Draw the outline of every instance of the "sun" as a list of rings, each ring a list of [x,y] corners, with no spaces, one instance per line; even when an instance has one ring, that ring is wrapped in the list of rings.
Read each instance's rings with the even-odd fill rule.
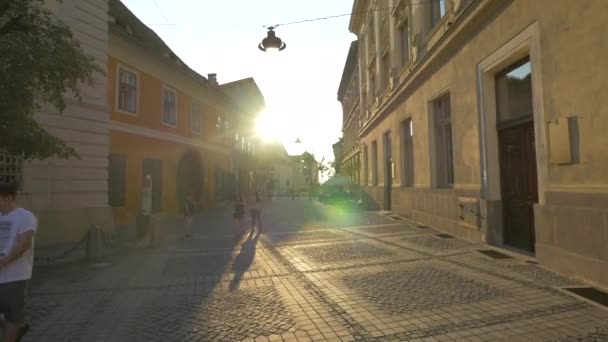
[[[282,137],[282,133],[284,129],[282,121],[280,116],[271,111],[267,110],[259,115],[256,121],[256,135],[264,141],[269,142],[280,141]]]

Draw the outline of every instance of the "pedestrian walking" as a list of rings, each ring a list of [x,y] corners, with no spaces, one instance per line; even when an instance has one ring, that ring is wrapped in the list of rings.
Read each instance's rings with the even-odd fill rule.
[[[29,329],[29,324],[24,322],[25,299],[29,282],[31,278],[34,259],[34,236],[37,229],[37,219],[31,212],[16,205],[17,184],[0,184],[0,313],[4,316],[0,323],[5,332],[4,342],[19,342]]]
[[[262,230],[261,214],[262,206],[261,200],[258,192],[256,192],[254,201],[252,204],[250,211],[252,220],[251,231],[251,235],[253,236],[255,232],[255,227],[257,223],[258,229],[258,234],[261,234]]]
[[[195,208],[194,199],[192,194],[189,194],[186,198],[184,202],[184,206],[185,228],[185,237],[192,237],[193,219]]]
[[[137,230],[136,235],[142,245],[147,237],[148,239],[150,224],[150,219],[152,211],[152,207],[153,187],[151,175],[148,174],[144,177],[141,194],[141,199],[140,212],[137,217],[136,224]]]
[[[236,223],[235,232],[234,236],[235,240],[239,240],[245,231],[245,226],[244,222],[245,212],[244,204],[241,195],[235,197],[233,218],[234,218]]]

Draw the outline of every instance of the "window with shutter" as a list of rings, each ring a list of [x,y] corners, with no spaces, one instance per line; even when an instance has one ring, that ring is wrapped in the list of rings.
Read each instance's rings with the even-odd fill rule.
[[[108,195],[109,205],[112,207],[121,207],[125,205],[125,196],[126,174],[126,158],[124,155],[112,154],[109,157],[108,184]]]

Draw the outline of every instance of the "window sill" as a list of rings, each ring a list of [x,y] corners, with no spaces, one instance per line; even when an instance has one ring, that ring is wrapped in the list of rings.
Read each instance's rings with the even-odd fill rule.
[[[177,128],[177,124],[174,124],[168,123],[164,121],[162,121],[162,123],[165,127],[166,126],[173,128]]]
[[[118,108],[115,109],[116,113],[128,115],[134,117],[138,117],[138,115],[137,111],[133,112],[132,112]]]

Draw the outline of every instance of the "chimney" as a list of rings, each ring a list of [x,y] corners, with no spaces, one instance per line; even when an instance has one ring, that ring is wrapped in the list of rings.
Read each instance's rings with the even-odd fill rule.
[[[218,86],[217,78],[217,74],[215,73],[209,73],[208,76],[208,81],[214,86]]]

